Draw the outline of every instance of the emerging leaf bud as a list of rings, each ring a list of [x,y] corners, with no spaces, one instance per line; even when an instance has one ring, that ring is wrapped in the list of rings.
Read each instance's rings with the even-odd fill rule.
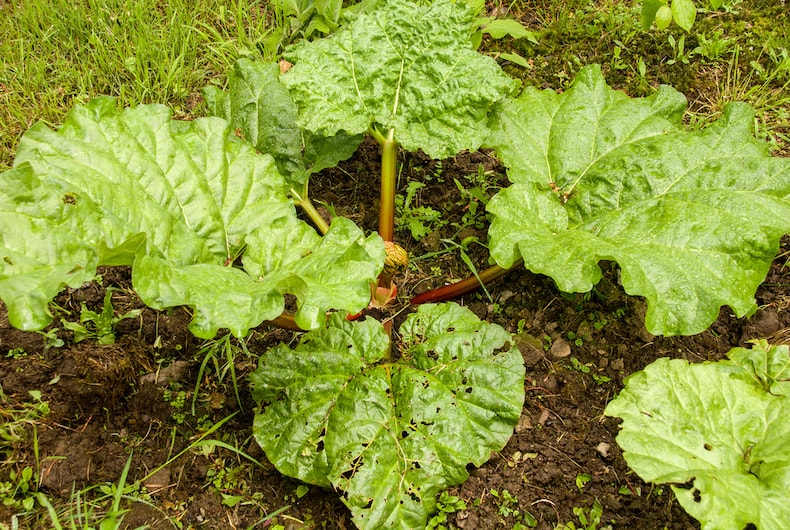
[[[405,269],[408,264],[408,253],[403,247],[391,241],[385,241],[385,248],[386,255],[385,259],[383,275],[387,275],[390,278],[399,272]]]

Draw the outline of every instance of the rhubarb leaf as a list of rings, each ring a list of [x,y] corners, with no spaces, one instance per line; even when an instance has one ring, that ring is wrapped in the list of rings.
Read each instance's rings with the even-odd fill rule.
[[[296,124],[297,110],[288,90],[279,80],[280,70],[276,63],[257,62],[240,58],[235,64],[228,78],[228,92],[223,92],[215,87],[208,87],[202,90],[211,114],[226,119],[235,130],[254,145],[260,152],[272,155],[276,161],[278,169],[290,182],[293,187],[301,189],[310,175],[326,168],[333,167],[339,162],[352,156],[363,139],[363,135],[349,135],[341,131],[328,137],[306,131]]]
[[[254,422],[254,435],[270,460],[282,473],[308,482],[341,490],[358,528],[424,528],[439,492],[468,478],[466,467],[469,463],[479,466],[504,446],[518,420],[523,403],[524,364],[518,349],[510,347],[510,334],[497,325],[482,322],[468,310],[451,303],[438,305],[425,304],[403,324],[404,350],[397,362],[384,362],[390,347],[388,335],[378,321],[349,322],[336,313],[325,328],[307,333],[293,350],[284,344],[266,353],[251,378],[254,399],[263,405]]]
[[[764,340],[753,341],[753,348],[736,348],[727,353],[730,358],[740,369],[744,370],[768,392],[775,395],[785,395],[790,397],[790,357],[788,353],[790,349],[787,345],[781,346],[771,346]]]
[[[606,407],[605,414],[622,418],[623,422],[617,440],[630,467],[644,480],[660,484],[669,483],[685,510],[701,522],[703,529],[736,528],[784,529],[790,519],[790,446],[786,443],[790,435],[790,401],[786,387],[777,396],[769,392],[756,380],[751,366],[744,368],[732,361],[696,364],[663,358],[627,378],[625,389]],[[788,362],[788,347],[753,350],[751,358],[762,358],[761,365],[775,365]],[[736,359],[744,353],[733,350],[730,354]],[[790,386],[786,380],[775,385]]]
[[[465,149],[477,149],[487,133],[487,114],[492,104],[510,92],[516,83],[503,72],[494,59],[480,54],[473,49],[469,39],[473,15],[463,3],[444,0],[422,5],[403,0],[382,3],[370,13],[349,14],[350,20],[330,37],[296,45],[287,52],[286,58],[295,64],[281,77],[299,106],[298,121],[306,129],[329,137],[343,130],[352,135],[366,133],[371,125],[384,131],[394,130],[394,138],[409,151],[423,150],[431,157],[445,158]]]
[[[131,265],[134,288],[145,303],[156,309],[178,305],[192,306],[195,314],[190,329],[199,337],[213,337],[221,327],[243,336],[248,329],[282,314],[286,292],[297,296],[296,322],[305,329],[320,326],[328,309],[359,311],[369,302],[369,285],[381,270],[384,257],[383,242],[376,236],[367,237],[347,219],[336,219],[324,239],[296,217],[295,208],[287,196],[287,186],[270,156],[257,154],[251,145],[236,138],[226,121],[210,117],[189,122],[171,121],[169,109],[158,105],[144,105],[119,112],[112,98],[99,98],[74,109],[57,132],[40,123],[23,135],[13,169],[0,177],[0,296],[8,307],[10,323],[23,329],[40,329],[49,323],[48,303],[65,284],[75,288],[94,277],[98,265]],[[244,269],[232,265],[242,255]]]
[[[498,151],[513,185],[497,194],[487,206],[493,217],[490,234],[492,256],[499,265],[509,268],[520,256],[529,270],[553,277],[560,291],[587,292],[601,279],[600,260],[618,262],[625,292],[647,298],[646,326],[651,333],[669,335],[699,333],[718,317],[720,307],[728,304],[739,317],[755,310],[754,294],[778,250],[780,237],[790,229],[790,160],[768,157],[767,146],[752,136],[753,111],[743,103],[728,106],[719,120],[701,131],[685,131],[681,123],[686,98],[664,85],[651,97],[631,99],[607,86],[597,65],[582,69],[571,88],[560,94],[528,88],[517,98],[504,101],[493,120],[495,131],[486,143]]]

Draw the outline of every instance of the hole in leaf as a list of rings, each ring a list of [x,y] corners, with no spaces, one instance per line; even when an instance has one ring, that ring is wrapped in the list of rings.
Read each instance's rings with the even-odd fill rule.
[[[744,530],[758,530],[758,528],[755,524],[751,523],[747,523],[746,527],[745,525],[743,529]]]
[[[467,387],[465,390],[465,391],[467,394],[471,394],[473,390],[472,387]]]
[[[707,443],[705,443],[704,446],[703,446],[706,451],[711,451],[713,450],[713,446],[711,444]]]
[[[323,439],[324,438],[320,439],[316,445],[316,451],[319,452],[323,451],[324,449],[324,443]]]
[[[409,433],[408,431],[404,430],[401,433],[401,439],[404,439],[408,437]]]
[[[686,482],[681,484],[677,484],[676,487],[682,489],[689,490],[693,488],[694,486],[694,481],[696,477],[692,477]]]
[[[693,500],[698,503],[701,502],[701,495],[699,490],[695,488],[692,492]]]

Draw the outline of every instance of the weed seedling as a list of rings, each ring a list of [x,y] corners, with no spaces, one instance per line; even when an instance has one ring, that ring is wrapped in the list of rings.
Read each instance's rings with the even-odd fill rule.
[[[580,507],[574,507],[573,511],[579,520],[580,526],[576,526],[575,522],[569,521],[568,523],[556,525],[554,530],[611,530],[612,526],[609,524],[599,528],[603,511],[601,503],[596,499],[591,508],[587,509]]]
[[[413,239],[419,241],[428,234],[439,229],[448,223],[444,219],[443,221],[441,212],[427,206],[417,206],[415,196],[418,191],[426,186],[424,183],[413,181],[408,183],[405,197],[398,195],[395,200],[396,227],[409,230]]]
[[[444,490],[440,495],[437,501],[437,511],[435,515],[429,519],[426,529],[431,530],[448,530],[448,515],[463,510],[467,508],[466,502],[462,499],[456,496],[450,494]]]
[[[88,309],[83,301],[81,310],[79,323],[62,320],[63,327],[74,332],[74,344],[78,343],[86,339],[94,338],[102,344],[114,344],[116,338],[115,331],[118,323],[125,319],[136,318],[142,313],[142,309],[133,309],[117,317],[111,299],[114,289],[107,288],[104,298],[102,311],[98,313]]]

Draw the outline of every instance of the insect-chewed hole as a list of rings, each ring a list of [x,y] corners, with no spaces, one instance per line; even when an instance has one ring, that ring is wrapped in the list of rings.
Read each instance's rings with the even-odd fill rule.
[[[711,444],[707,443],[706,442],[703,446],[706,451],[711,451],[713,450],[713,446]]]
[[[698,503],[701,502],[701,495],[699,490],[695,488],[692,492],[693,500]]]
[[[691,477],[687,482],[680,484],[678,484],[674,485],[678,488],[688,490],[692,489],[694,486],[694,481],[696,477]]]

